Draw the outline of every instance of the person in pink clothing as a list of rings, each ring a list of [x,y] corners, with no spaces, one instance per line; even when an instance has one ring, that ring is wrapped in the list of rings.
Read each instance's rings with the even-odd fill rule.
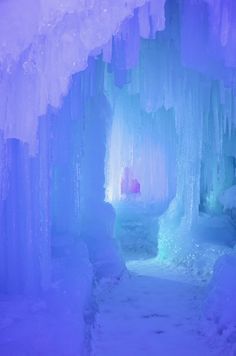
[[[121,182],[121,194],[127,197],[128,196],[140,194],[141,190],[140,188],[140,184],[136,178],[133,178],[133,174],[131,169],[129,167],[125,167],[123,175]]]

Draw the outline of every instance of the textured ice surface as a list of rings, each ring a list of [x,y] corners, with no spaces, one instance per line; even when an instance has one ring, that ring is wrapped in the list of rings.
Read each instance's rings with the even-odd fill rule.
[[[113,47],[114,53],[106,75],[106,92],[113,109],[113,119],[107,144],[107,158],[106,187],[107,199],[114,202],[125,198],[120,189],[124,168],[128,167],[140,184],[140,194],[133,197],[133,201],[156,202],[169,201],[173,198],[167,211],[160,219],[159,248],[161,257],[166,258],[179,254],[180,261],[190,253],[191,257],[187,264],[191,264],[191,259],[197,259],[199,252],[191,254],[192,242],[191,226],[198,223],[199,213],[203,212],[211,216],[223,214],[222,206],[218,200],[222,193],[235,182],[235,96],[233,83],[234,69],[230,69],[232,83],[226,87],[224,79],[230,73],[221,62],[222,76],[216,77],[213,72],[199,69],[200,62],[209,60],[212,53],[192,52],[198,45],[206,48],[206,39],[205,32],[210,25],[203,18],[200,28],[196,23],[195,10],[205,16],[206,2],[194,1],[182,2],[179,9],[179,2],[169,1],[166,5],[166,13],[165,30],[158,33],[155,39],[143,41],[139,44],[140,56],[136,52],[138,44],[134,47],[133,56],[137,66],[125,71],[126,45],[121,35],[115,39]],[[197,63],[187,64],[184,59],[185,52]],[[135,34],[135,15],[132,24],[133,43],[137,41]],[[191,39],[196,32],[201,37],[195,42]],[[120,31],[127,31],[128,23]],[[194,17],[189,20],[188,15]]]
[[[48,105],[59,107],[63,96],[67,93],[71,75],[86,68],[88,56],[95,50],[99,53],[103,46],[107,44],[119,27],[123,20],[133,14],[134,9],[144,4],[146,0],[94,1],[70,0],[66,1],[50,0],[35,1],[31,0],[23,0],[17,1],[11,0],[0,3],[0,70],[1,74],[0,87],[0,127],[3,131],[6,138],[18,138],[25,142],[30,143],[31,151],[34,152],[36,148],[36,134],[38,117],[46,113]],[[155,12],[155,2],[151,0],[151,8],[144,17],[148,18],[151,10],[156,30],[164,28],[164,0],[159,3]]]
[[[182,57],[184,64],[191,67],[211,75],[218,79],[221,79],[231,85],[235,82],[235,74],[232,73],[232,69],[236,67],[235,45],[236,19],[236,5],[234,0],[206,0],[202,1],[192,0],[184,0],[181,5],[181,27]]]

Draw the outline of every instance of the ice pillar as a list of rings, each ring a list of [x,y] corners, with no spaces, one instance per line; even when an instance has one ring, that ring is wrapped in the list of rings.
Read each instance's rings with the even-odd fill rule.
[[[49,122],[42,121],[39,130],[39,151],[37,157],[31,157],[29,153],[29,146],[16,139],[9,139],[4,141],[2,135],[0,140],[1,168],[0,209],[0,243],[1,247],[0,258],[0,289],[2,292],[27,293],[37,293],[41,290],[45,290],[49,286],[50,276],[50,224],[49,201],[49,158],[48,151],[49,147],[48,142],[48,127]]]
[[[81,233],[87,244],[89,251],[91,260],[94,266],[95,272],[99,277],[110,275],[116,275],[121,273],[123,267],[113,235],[113,231],[115,218],[115,212],[112,206],[105,202],[105,160],[106,140],[107,126],[111,117],[111,110],[108,102],[103,92],[104,70],[104,66],[101,61],[92,61],[90,71],[85,79],[85,82],[93,83],[87,92],[84,122],[84,129],[82,137],[83,141],[83,155],[81,159],[81,217],[80,219]]]

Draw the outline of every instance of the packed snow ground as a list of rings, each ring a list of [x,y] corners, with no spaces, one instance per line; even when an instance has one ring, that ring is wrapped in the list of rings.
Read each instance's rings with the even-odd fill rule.
[[[89,331],[87,327],[88,320],[90,316],[88,312],[85,321],[84,314],[85,310],[89,309],[87,305],[90,301],[92,278],[92,267],[88,260],[86,247],[82,243],[78,243],[78,249],[74,249],[74,255],[68,259],[64,258],[58,258],[58,261],[54,261],[54,282],[51,289],[42,296],[35,297],[13,296],[0,294],[0,356],[82,356],[85,348],[87,350],[87,342]]]
[[[99,285],[97,292],[98,310],[92,338],[92,356],[143,356],[147,355],[152,356],[200,356],[220,355],[219,351],[215,350],[207,341],[202,324],[202,307],[206,294],[206,285],[205,281],[194,280],[182,272],[163,269],[155,260],[129,262],[127,265],[129,272],[124,278],[115,285],[105,281]]]

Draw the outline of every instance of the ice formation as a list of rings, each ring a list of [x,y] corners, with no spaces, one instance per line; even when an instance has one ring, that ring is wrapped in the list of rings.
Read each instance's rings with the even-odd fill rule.
[[[236,233],[235,198],[236,170],[236,57],[235,53],[236,21],[236,4],[234,0],[118,0],[41,0],[36,3],[32,0],[4,0],[0,4],[0,292],[39,294],[62,285],[59,289],[63,294],[64,284],[60,280],[72,280],[79,271],[78,250],[82,249],[86,261],[83,273],[91,281],[92,277],[120,277],[125,267],[114,237],[114,225],[120,223],[121,238],[131,247],[136,237],[142,249],[144,240],[148,240],[148,246],[156,256],[158,244],[158,259],[191,268],[195,265],[210,270],[212,262],[224,252],[233,253]],[[213,288],[211,317],[215,318],[215,311],[222,302],[218,296],[222,293]],[[221,270],[216,266],[214,283],[226,291],[222,283]],[[226,257],[224,269],[232,269],[233,257]],[[132,218],[135,226],[129,225]]]
[[[142,1],[122,1],[118,2],[100,1],[41,1],[36,4],[31,1],[23,0],[19,2],[11,1],[1,2],[0,36],[0,61],[1,65],[0,98],[0,136],[1,168],[0,201],[1,241],[1,289],[14,291],[45,289],[50,285],[51,263],[51,246],[56,240],[59,245],[73,240],[73,236],[80,234],[80,223],[89,228],[88,213],[94,205],[106,210],[103,200],[103,161],[102,156],[105,151],[103,131],[110,114],[104,111],[105,100],[103,86],[103,66],[88,65],[88,56],[98,56],[103,49],[104,60],[109,62],[112,54],[112,35],[117,32],[122,21],[136,13],[137,26],[133,38],[128,30],[125,40],[127,53],[125,66],[132,66],[135,62],[128,45],[133,44],[137,58],[139,50],[135,48],[138,41],[132,43],[134,36],[139,41],[139,32],[144,36],[154,35],[157,30],[164,28],[164,1],[157,2],[151,1],[139,11],[138,8],[146,2]],[[102,107],[101,120],[96,120],[97,126],[91,126],[89,137],[84,129],[81,117],[93,117],[95,113],[86,110],[89,96],[99,112]],[[101,175],[96,182],[90,180],[94,174],[90,168],[96,160],[100,162],[95,168],[96,175],[101,168]],[[71,75],[88,67],[88,71],[81,80]],[[63,103],[63,97],[68,93],[70,81],[73,87]],[[101,150],[96,149],[96,140],[100,140]],[[112,234],[112,213],[106,212],[111,218],[110,234]],[[52,108],[61,108],[57,115]],[[108,228],[101,226],[101,235]],[[84,149],[88,150],[83,161]],[[38,121],[39,116],[48,116]],[[94,153],[89,147],[94,144]],[[63,241],[66,234],[71,236]],[[100,132],[100,136],[94,136],[96,132]],[[87,205],[82,212],[85,200]],[[55,239],[54,235],[62,236]]]
[[[223,191],[235,183],[235,120],[234,69],[222,62],[217,63],[221,71],[212,71],[214,65],[209,69],[213,49],[207,54],[199,49],[212,47],[217,39],[213,35],[209,38],[204,35],[204,31],[213,32],[212,18],[216,16],[214,8],[204,2],[186,1],[179,8],[176,2],[168,2],[166,8],[166,30],[158,33],[156,39],[141,41],[139,58],[134,69],[124,71],[124,60],[117,62],[115,56],[108,70],[106,91],[114,111],[113,121],[108,141],[107,174],[107,200],[115,202],[121,198],[120,184],[124,167],[130,167],[142,188],[142,193],[138,199],[148,204],[155,202],[159,204],[164,201],[171,202],[167,211],[160,219],[159,242],[159,257],[170,259],[173,254],[181,259],[189,254],[193,246],[190,236],[193,225],[198,224],[199,214],[213,215],[222,213],[220,198]],[[125,55],[125,44],[118,38],[113,50],[119,47],[120,57]],[[203,26],[196,26],[196,11],[206,18]],[[197,39],[196,43],[191,40],[191,36]],[[120,30],[127,31],[127,25]],[[233,82],[229,86],[229,76]],[[208,11],[213,15],[207,17]]]
[[[35,2],[31,0],[11,1],[1,2],[0,7],[0,54],[1,84],[0,88],[1,98],[1,117],[0,126],[6,138],[17,138],[30,144],[32,154],[36,149],[37,118],[45,114],[48,106],[59,107],[63,96],[67,93],[71,75],[86,68],[88,57],[94,51],[98,53],[103,46],[108,47],[112,36],[118,29],[121,22],[127,17],[131,16],[135,8],[144,4],[145,0],[113,1],[89,1],[71,0],[63,2],[56,0]],[[155,1],[151,1],[150,11],[140,12],[140,17],[142,24],[153,13],[156,29],[164,27],[164,0],[155,5]]]
[[[161,233],[163,243],[162,254],[166,256],[176,249],[184,249],[184,239],[188,248],[191,227],[198,219],[199,213],[206,212],[211,215],[220,214],[219,199],[224,190],[235,183],[235,102],[234,89],[235,65],[233,60],[234,54],[232,37],[235,30],[235,23],[233,19],[235,14],[233,1],[219,1],[216,6],[211,2],[184,1],[181,5],[180,20],[180,35],[181,65],[191,69],[184,69],[182,76],[183,81],[176,93],[181,95],[174,100],[176,111],[176,126],[181,142],[178,149],[177,166],[177,193],[169,208],[168,212],[161,218]],[[173,228],[176,232],[175,240],[171,239],[168,247],[168,235]],[[179,236],[182,242],[176,245]],[[171,89],[176,86],[172,81]],[[195,22],[200,18],[200,24]],[[179,227],[176,229],[176,222]]]
[[[122,197],[121,185],[124,168],[130,169],[141,194],[135,196],[141,202],[158,204],[171,202],[167,212],[160,218],[159,243],[160,256],[164,258],[185,245],[191,245],[187,235],[202,213],[213,215],[223,212],[219,199],[222,193],[235,183],[235,114],[233,42],[234,24],[233,1],[222,2],[218,0],[216,8],[211,1],[185,1],[181,3],[160,1],[128,1],[119,3],[102,1],[81,2],[72,0],[65,3],[55,1],[39,2],[37,6],[23,0],[17,4],[13,1],[1,3],[1,63],[1,186],[1,223],[4,239],[9,240],[2,253],[9,249],[9,258],[2,257],[2,274],[6,264],[14,260],[16,271],[19,240],[16,235],[27,236],[26,250],[21,254],[26,257],[24,264],[35,266],[24,270],[31,274],[25,280],[33,280],[34,270],[46,286],[49,276],[51,215],[56,223],[56,233],[63,234],[69,229],[71,236],[79,232],[80,209],[86,201],[88,211],[99,202],[102,204],[104,191],[99,189],[105,179],[107,200],[111,202],[119,201]],[[98,118],[89,138],[80,118],[97,116],[95,112],[85,111],[91,96],[93,105],[101,112],[104,122]],[[89,167],[93,161],[101,161],[106,154],[106,173],[95,181],[83,177],[95,175]],[[93,131],[102,134],[95,139],[106,141],[106,153],[104,147],[97,159],[98,150],[92,151],[89,143],[95,140]],[[88,55],[94,56],[106,63],[98,65],[88,64]],[[88,66],[83,80],[71,75],[82,70]],[[201,14],[201,26],[195,26],[195,12]],[[63,102],[62,97],[69,91],[69,82],[73,83],[67,98]],[[108,135],[99,131],[100,127],[107,128]],[[64,213],[64,205],[71,209],[72,213]],[[58,115],[51,109],[62,106]],[[38,121],[38,117],[46,113],[48,107],[47,117]],[[10,239],[16,239],[12,250]],[[100,91],[94,94],[96,84]],[[24,219],[18,216],[19,208]],[[9,221],[16,221],[9,228]],[[83,160],[88,149],[88,158]],[[103,173],[103,162],[99,168]],[[23,11],[27,5],[29,12]],[[12,27],[6,26],[10,20]],[[193,45],[192,36],[196,39]]]

